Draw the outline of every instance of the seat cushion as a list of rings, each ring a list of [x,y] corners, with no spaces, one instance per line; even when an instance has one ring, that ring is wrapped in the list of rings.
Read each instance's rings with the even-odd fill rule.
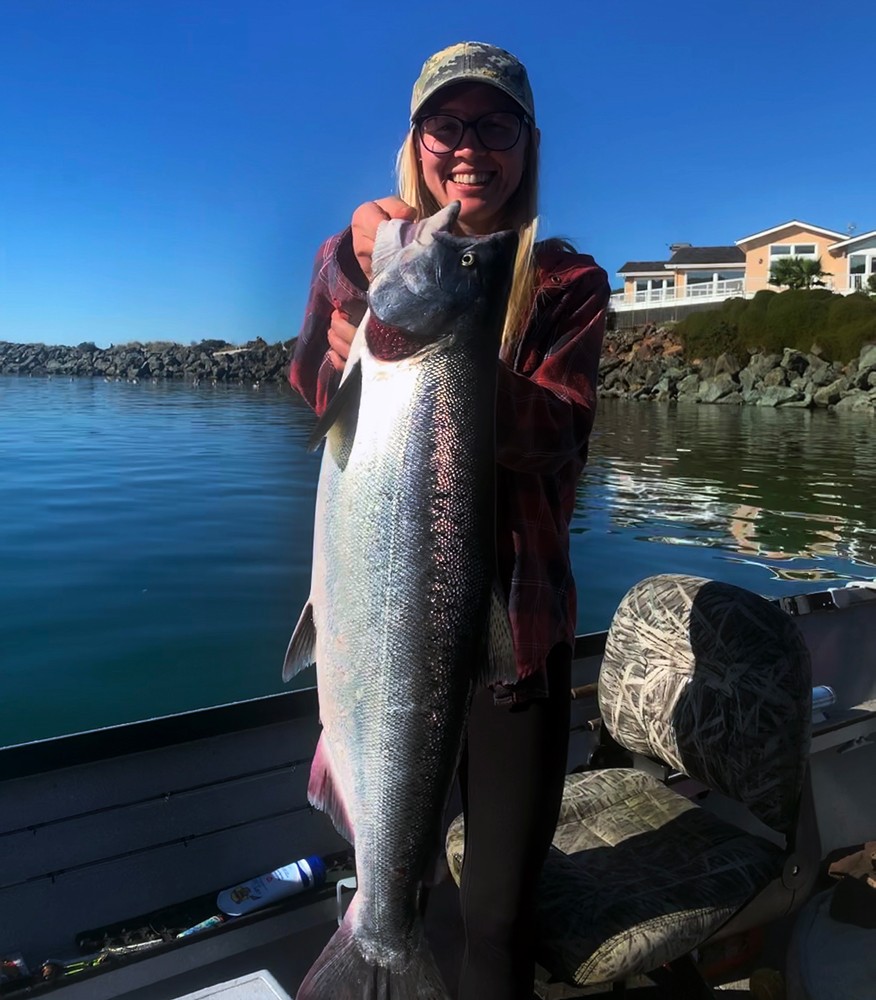
[[[690,951],[705,940],[780,872],[784,855],[780,848],[722,821],[643,772],[630,769],[611,769],[568,775],[557,831],[542,874],[538,907],[539,940],[538,960],[556,980],[582,985],[612,981],[647,972]],[[464,846],[464,828],[460,816],[447,832],[447,857],[453,876],[459,882]]]

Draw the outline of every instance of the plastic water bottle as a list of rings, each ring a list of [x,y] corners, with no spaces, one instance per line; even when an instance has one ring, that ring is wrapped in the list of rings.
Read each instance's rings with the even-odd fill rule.
[[[837,699],[836,693],[833,688],[827,685],[819,685],[812,688],[812,709],[813,713],[823,712],[835,704]]]
[[[323,884],[326,878],[326,867],[321,857],[315,855],[304,858],[220,892],[216,899],[219,909],[228,916],[239,916],[271,904],[284,898]]]

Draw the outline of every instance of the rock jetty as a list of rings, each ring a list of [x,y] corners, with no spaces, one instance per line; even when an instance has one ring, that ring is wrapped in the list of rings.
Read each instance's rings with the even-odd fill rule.
[[[0,374],[32,376],[101,377],[114,381],[179,380],[250,384],[258,382],[283,381],[286,377],[294,341],[271,345],[258,338],[243,346],[235,346],[222,341],[210,340],[189,346],[168,342],[141,344],[136,342],[102,349],[88,342],[75,347],[0,342]]]
[[[865,345],[857,359],[845,365],[827,361],[817,354],[786,349],[780,354],[760,354],[739,358],[726,353],[716,358],[684,360],[681,343],[670,329],[650,327],[642,329],[607,332],[599,373],[600,395],[658,402],[683,401],[714,404],[806,408],[827,408],[837,411],[862,411],[876,415],[876,344]],[[285,381],[295,340],[271,344],[259,338],[240,347],[214,340],[188,346],[169,342],[124,344],[102,349],[87,343],[72,347],[0,342],[0,374],[26,376],[95,377],[124,381],[162,380],[166,379],[247,384]]]
[[[756,353],[741,359],[727,353],[715,358],[684,360],[681,342],[669,330],[648,327],[643,330],[607,332],[599,372],[600,396],[662,402],[677,401],[731,405],[745,404],[770,407],[823,408],[838,411],[863,411],[876,415],[876,344],[865,345],[856,359],[844,365],[828,361],[815,352],[808,353],[787,349],[779,354]]]

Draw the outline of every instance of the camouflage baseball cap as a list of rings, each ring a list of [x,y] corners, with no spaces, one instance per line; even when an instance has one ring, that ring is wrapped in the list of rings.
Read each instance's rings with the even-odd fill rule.
[[[451,84],[461,82],[478,82],[492,85],[512,97],[531,118],[535,118],[533,96],[525,67],[515,56],[501,48],[483,42],[463,42],[447,47],[427,59],[413,89],[411,104],[411,119],[415,117],[426,101],[440,89]]]

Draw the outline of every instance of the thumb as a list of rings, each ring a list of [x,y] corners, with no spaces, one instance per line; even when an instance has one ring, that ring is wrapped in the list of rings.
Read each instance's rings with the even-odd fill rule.
[[[417,213],[415,209],[400,198],[395,196],[389,196],[375,201],[374,204],[383,211],[387,219],[399,219],[409,221],[415,221]]]

